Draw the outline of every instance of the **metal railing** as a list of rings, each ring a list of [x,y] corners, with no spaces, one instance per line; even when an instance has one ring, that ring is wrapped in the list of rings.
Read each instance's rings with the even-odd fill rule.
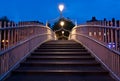
[[[0,45],[0,80],[6,75],[13,69],[14,69],[15,66],[18,65],[21,60],[22,60],[31,52],[39,45],[44,42],[50,40],[54,40],[55,38],[55,36],[53,32],[50,28],[40,25],[27,25],[29,26],[13,27],[0,28],[0,42],[1,40]]]
[[[109,27],[105,26],[107,27],[101,26],[99,26],[95,25],[97,26],[93,25],[95,26],[89,25],[82,25],[80,26],[79,26],[73,29],[75,32],[75,29],[77,29],[76,32],[77,33],[85,35],[90,37],[102,43],[107,46],[107,47],[116,51],[119,51],[120,53],[120,27]]]
[[[93,54],[93,55],[99,59],[103,64],[115,77],[120,80],[120,27],[111,27],[105,26],[93,25],[95,26],[91,25],[80,25],[80,26],[73,28],[73,29],[70,35],[69,39],[72,39],[77,41],[81,43],[87,47]]]

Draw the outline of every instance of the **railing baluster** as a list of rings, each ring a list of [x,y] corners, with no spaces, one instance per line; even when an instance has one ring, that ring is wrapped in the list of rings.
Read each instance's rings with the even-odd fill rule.
[[[118,48],[117,46],[119,53],[120,51],[120,30],[118,30]]]
[[[105,35],[104,39],[106,44],[107,42],[107,28],[105,28],[104,37]]]
[[[3,42],[3,50],[7,49],[6,48],[6,30],[4,30],[4,38],[2,42]]]
[[[111,41],[111,32],[109,28],[107,28],[107,34],[108,42],[106,43],[110,43]]]
[[[118,43],[118,33],[119,35],[118,30],[115,30],[115,50],[119,51],[118,50],[118,47],[117,49]]]
[[[13,47],[14,43],[14,31],[13,30],[15,29],[12,29],[11,32],[11,44]]]
[[[113,38],[113,31],[114,30],[110,29],[110,42],[108,43],[111,43],[111,49],[113,49],[113,41],[114,43]]]
[[[10,44],[9,40],[10,42],[10,30],[8,30],[7,39],[7,45],[8,47],[6,48],[9,48]]]
[[[15,44],[17,44],[17,33],[16,28],[14,32],[16,33],[14,33],[15,37],[14,35],[15,40],[14,38],[15,41]]]

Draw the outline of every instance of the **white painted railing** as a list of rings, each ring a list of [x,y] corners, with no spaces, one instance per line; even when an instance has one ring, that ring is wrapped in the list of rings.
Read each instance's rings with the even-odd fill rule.
[[[80,26],[73,28],[73,29],[70,35],[69,39],[72,39],[77,41],[81,43],[92,52],[93,55],[99,59],[99,61],[101,61],[106,68],[119,80],[120,80],[120,28],[114,27],[105,27],[94,25],[95,26],[89,25],[80,25]]]
[[[37,46],[46,41],[53,40],[55,39],[55,36],[51,29],[47,27],[40,25],[32,25],[30,26],[18,27],[14,27],[0,28],[0,41],[1,39],[0,46],[0,80],[7,74],[17,65],[18,65],[20,61],[24,59],[28,54],[29,56],[29,53],[33,51]]]

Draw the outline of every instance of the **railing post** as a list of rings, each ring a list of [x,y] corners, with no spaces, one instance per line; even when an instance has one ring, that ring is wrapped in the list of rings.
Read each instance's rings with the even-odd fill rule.
[[[4,38],[2,40],[3,46],[3,50],[7,49],[6,48],[6,30],[3,30],[3,34]],[[4,28],[6,28],[6,22],[4,20]]]
[[[119,35],[120,31],[119,29],[118,32],[118,43],[117,47],[119,52],[120,52],[120,33]]]
[[[10,27],[10,22],[8,22],[8,27]]]
[[[99,31],[99,27],[96,27],[97,32],[96,30],[96,34],[98,41],[100,38]]]
[[[18,32],[19,34],[18,29],[16,29],[17,35],[17,44],[19,40]]]
[[[107,43],[107,28],[104,28],[104,42]]]
[[[14,27],[14,23],[12,21],[11,25],[12,23],[12,27]]]
[[[104,26],[106,26],[106,19],[104,22]]]
[[[117,49],[118,43],[118,30],[115,30],[115,50],[119,51],[118,50],[118,47]]]
[[[13,46],[14,41],[13,43],[14,40],[13,39],[13,28],[11,31],[11,45]]]
[[[103,42],[105,42],[105,28],[103,28],[102,32]]]
[[[95,27],[93,29],[93,36],[96,40],[97,38],[96,39],[97,35],[96,37],[96,31],[97,31]]]
[[[3,39],[2,40],[3,50],[5,50],[5,30],[3,30]]]
[[[111,31],[108,27],[107,32],[107,41],[108,39],[107,43],[111,42],[111,32],[109,31]]]
[[[113,29],[111,29],[111,38],[112,50],[113,48],[114,38]]]
[[[17,39],[16,34],[16,28],[14,31],[14,41],[16,45],[16,37]]]
[[[109,21],[106,21],[106,26],[109,26]]]
[[[8,49],[10,45],[10,30],[8,30]]]
[[[117,27],[117,21],[115,19],[114,26]]]
[[[6,21],[4,21],[4,28],[6,28]]]
[[[100,42],[102,39],[102,35],[101,37],[102,33],[102,29],[98,28],[98,35]]]

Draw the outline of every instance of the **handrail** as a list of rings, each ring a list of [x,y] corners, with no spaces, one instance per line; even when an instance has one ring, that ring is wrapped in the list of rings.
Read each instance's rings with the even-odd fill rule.
[[[48,27],[46,27],[42,25],[26,25],[24,26],[12,27],[0,28],[0,52],[5,50],[11,47],[12,46],[13,46],[18,43],[29,38],[29,37],[33,36],[37,34],[39,34],[47,30],[47,29],[52,32],[52,30]],[[41,28],[41,30],[44,29],[43,31],[40,31]]]
[[[120,52],[120,33],[119,35],[120,31],[120,27],[110,27],[106,26],[94,25],[79,25],[78,27],[74,27],[72,30],[72,31],[77,30],[76,32],[78,32],[78,33],[86,35],[93,38],[94,39],[102,43],[105,43],[103,44],[111,48],[110,49]],[[109,43],[113,43],[114,45],[114,47],[110,47]]]
[[[71,30],[73,30],[79,27],[95,27],[104,28],[108,28],[111,29],[109,28],[114,29],[120,29],[120,27],[107,26],[95,25],[79,25],[75,27]]]

